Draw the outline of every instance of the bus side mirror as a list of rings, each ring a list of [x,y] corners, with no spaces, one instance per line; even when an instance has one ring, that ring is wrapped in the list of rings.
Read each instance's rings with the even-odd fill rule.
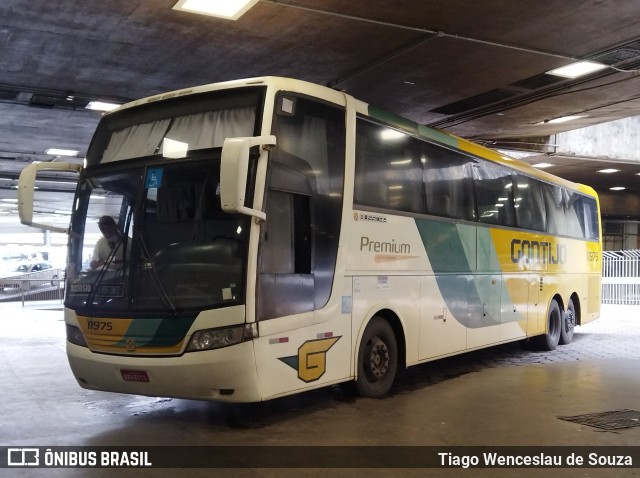
[[[34,196],[36,176],[38,172],[43,170],[60,171],[72,171],[79,172],[82,167],[82,164],[58,163],[48,163],[32,163],[23,169],[19,178],[17,194],[18,200],[18,210],[21,223],[25,225],[41,229],[57,232],[67,233],[69,229],[51,225],[37,223],[33,223]]]
[[[267,147],[276,145],[276,137],[271,135],[265,136],[228,138],[224,140],[221,158],[220,187],[220,197],[222,210],[229,213],[239,213],[252,216],[263,220],[267,218],[265,213],[245,206],[246,187],[249,163],[250,147],[259,146],[263,148],[260,155],[259,161],[267,159]]]

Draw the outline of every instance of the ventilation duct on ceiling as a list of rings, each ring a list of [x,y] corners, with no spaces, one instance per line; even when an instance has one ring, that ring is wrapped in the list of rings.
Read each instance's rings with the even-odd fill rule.
[[[89,101],[89,99],[72,96],[64,97],[52,96],[41,94],[35,94],[30,98],[29,106],[48,108],[58,107],[63,108],[85,108]]]
[[[18,92],[14,91],[2,90],[0,90],[0,100],[16,100],[18,95]]]
[[[567,79],[561,77],[547,74],[543,73],[511,84],[510,86],[529,90],[533,90],[544,87],[549,86],[562,81],[564,81]]]
[[[430,112],[448,115],[452,115],[483,107],[496,102],[501,101],[519,94],[515,91],[499,89],[491,91],[455,102],[430,110]]]

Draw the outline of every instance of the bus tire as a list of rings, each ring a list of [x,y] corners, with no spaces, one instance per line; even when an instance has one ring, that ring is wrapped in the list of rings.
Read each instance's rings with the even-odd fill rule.
[[[366,327],[360,345],[358,352],[356,388],[360,396],[371,398],[382,398],[388,393],[395,379],[398,365],[398,349],[396,337],[389,323],[381,317],[375,316]]]
[[[559,343],[562,344],[569,344],[572,340],[577,320],[576,316],[575,307],[573,302],[570,298],[569,301],[566,312],[563,316],[561,332]]]
[[[550,302],[545,334],[537,337],[537,344],[539,349],[549,351],[555,350],[559,343],[562,327],[562,312],[556,300],[554,299]]]

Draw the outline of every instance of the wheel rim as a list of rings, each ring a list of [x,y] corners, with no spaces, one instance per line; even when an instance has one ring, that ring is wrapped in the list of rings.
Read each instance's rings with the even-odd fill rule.
[[[381,379],[386,375],[389,370],[390,364],[390,357],[389,350],[386,343],[378,337],[374,337],[368,345],[366,365],[366,372],[367,378],[371,381],[376,381]]]
[[[571,332],[575,326],[575,315],[572,309],[567,310],[566,319],[565,329],[567,332]]]

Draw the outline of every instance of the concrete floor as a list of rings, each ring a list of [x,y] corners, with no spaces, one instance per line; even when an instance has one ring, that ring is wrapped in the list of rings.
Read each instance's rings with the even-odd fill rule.
[[[561,420],[557,417],[625,409],[640,410],[640,307],[604,306],[602,319],[577,329],[573,343],[546,353],[523,350],[518,344],[510,344],[415,367],[400,378],[388,398],[381,400],[353,398],[334,387],[249,407],[183,400],[141,397],[89,391],[79,388],[67,367],[62,310],[0,306],[0,446],[215,446],[219,445],[392,446],[442,446],[455,452],[455,446],[640,446],[640,426],[609,431]],[[269,468],[203,469],[0,469],[0,476],[93,477],[177,477],[226,476],[237,477],[316,476],[501,477],[614,477],[640,476],[640,463],[634,463],[634,469],[587,468],[545,469],[504,468],[463,470],[459,468],[386,469],[330,468],[296,469]]]

